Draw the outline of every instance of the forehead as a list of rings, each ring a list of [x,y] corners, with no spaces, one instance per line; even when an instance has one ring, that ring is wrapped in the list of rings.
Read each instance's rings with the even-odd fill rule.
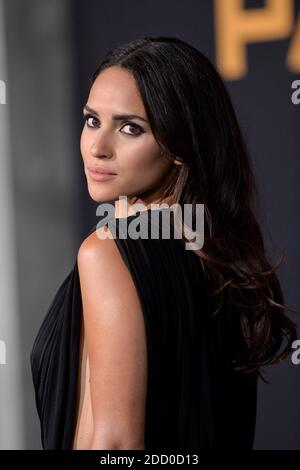
[[[144,106],[137,86],[134,77],[129,71],[117,66],[112,66],[102,71],[98,76],[92,86],[89,96],[88,104],[92,107],[96,109],[108,110],[113,109],[126,110],[138,113],[144,113]]]

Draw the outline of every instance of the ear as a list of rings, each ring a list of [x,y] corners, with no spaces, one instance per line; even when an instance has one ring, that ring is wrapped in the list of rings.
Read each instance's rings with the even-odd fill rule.
[[[183,161],[177,158],[176,158],[173,163],[175,164],[173,165],[182,166],[184,164]]]
[[[184,164],[184,162],[178,158],[176,158],[173,160],[173,164],[179,166],[185,165]],[[160,154],[163,155],[166,153],[163,149],[161,149]]]

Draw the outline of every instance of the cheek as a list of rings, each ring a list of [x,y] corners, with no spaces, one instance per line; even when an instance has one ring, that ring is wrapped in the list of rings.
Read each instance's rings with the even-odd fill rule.
[[[137,171],[142,171],[157,164],[159,161],[160,152],[159,147],[152,136],[142,136],[139,138],[128,147],[128,152],[126,152],[126,168],[129,169],[130,168]]]
[[[164,160],[160,153],[159,146],[151,144],[145,147],[139,151],[136,155],[132,156],[130,163],[127,168],[137,173],[137,172],[142,174],[143,178],[152,177],[156,175],[160,175],[165,169],[169,167],[169,163]]]
[[[85,158],[86,154],[87,144],[86,140],[85,131],[83,130],[81,134],[80,141],[80,149],[82,157]]]

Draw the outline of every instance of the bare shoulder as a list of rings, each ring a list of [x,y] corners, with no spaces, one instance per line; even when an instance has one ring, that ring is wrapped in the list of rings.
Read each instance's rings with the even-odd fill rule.
[[[123,302],[129,302],[136,303],[138,299],[136,289],[131,274],[126,265],[120,253],[115,240],[113,239],[110,231],[104,227],[100,227],[97,232],[95,231],[86,238],[79,247],[77,258],[79,275],[82,289],[89,289],[97,298],[101,297],[101,303],[105,299],[110,302],[111,306],[114,301],[118,302],[121,296]],[[99,233],[102,238],[99,238]]]
[[[83,262],[89,258],[97,260],[101,259],[109,258],[113,255],[114,260],[117,261],[119,258],[118,253],[118,249],[110,231],[105,225],[92,232],[92,233],[84,239],[79,248],[77,260],[80,262]]]
[[[147,372],[147,362],[146,335],[143,314],[138,295],[131,274],[124,262],[114,239],[110,238],[102,239],[94,232],[84,240],[79,249],[77,258],[83,306],[83,315],[90,369],[92,411],[94,424],[92,448],[106,448],[101,446],[106,445],[125,446],[125,448],[143,447]],[[103,227],[99,230],[105,231]]]

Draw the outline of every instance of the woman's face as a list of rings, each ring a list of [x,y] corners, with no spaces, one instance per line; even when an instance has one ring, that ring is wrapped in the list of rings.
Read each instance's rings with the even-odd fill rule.
[[[129,71],[117,66],[112,66],[102,71],[92,85],[87,102],[84,108],[84,114],[86,121],[81,136],[80,146],[89,193],[92,199],[98,202],[116,200],[120,195],[127,196],[128,200],[139,199],[146,204],[155,201],[171,172],[172,164],[161,155],[159,146],[152,133],[138,88],[132,75]],[[114,175],[101,180],[90,173],[89,168],[98,168],[114,173]],[[136,115],[136,117],[127,117],[123,115]]]

